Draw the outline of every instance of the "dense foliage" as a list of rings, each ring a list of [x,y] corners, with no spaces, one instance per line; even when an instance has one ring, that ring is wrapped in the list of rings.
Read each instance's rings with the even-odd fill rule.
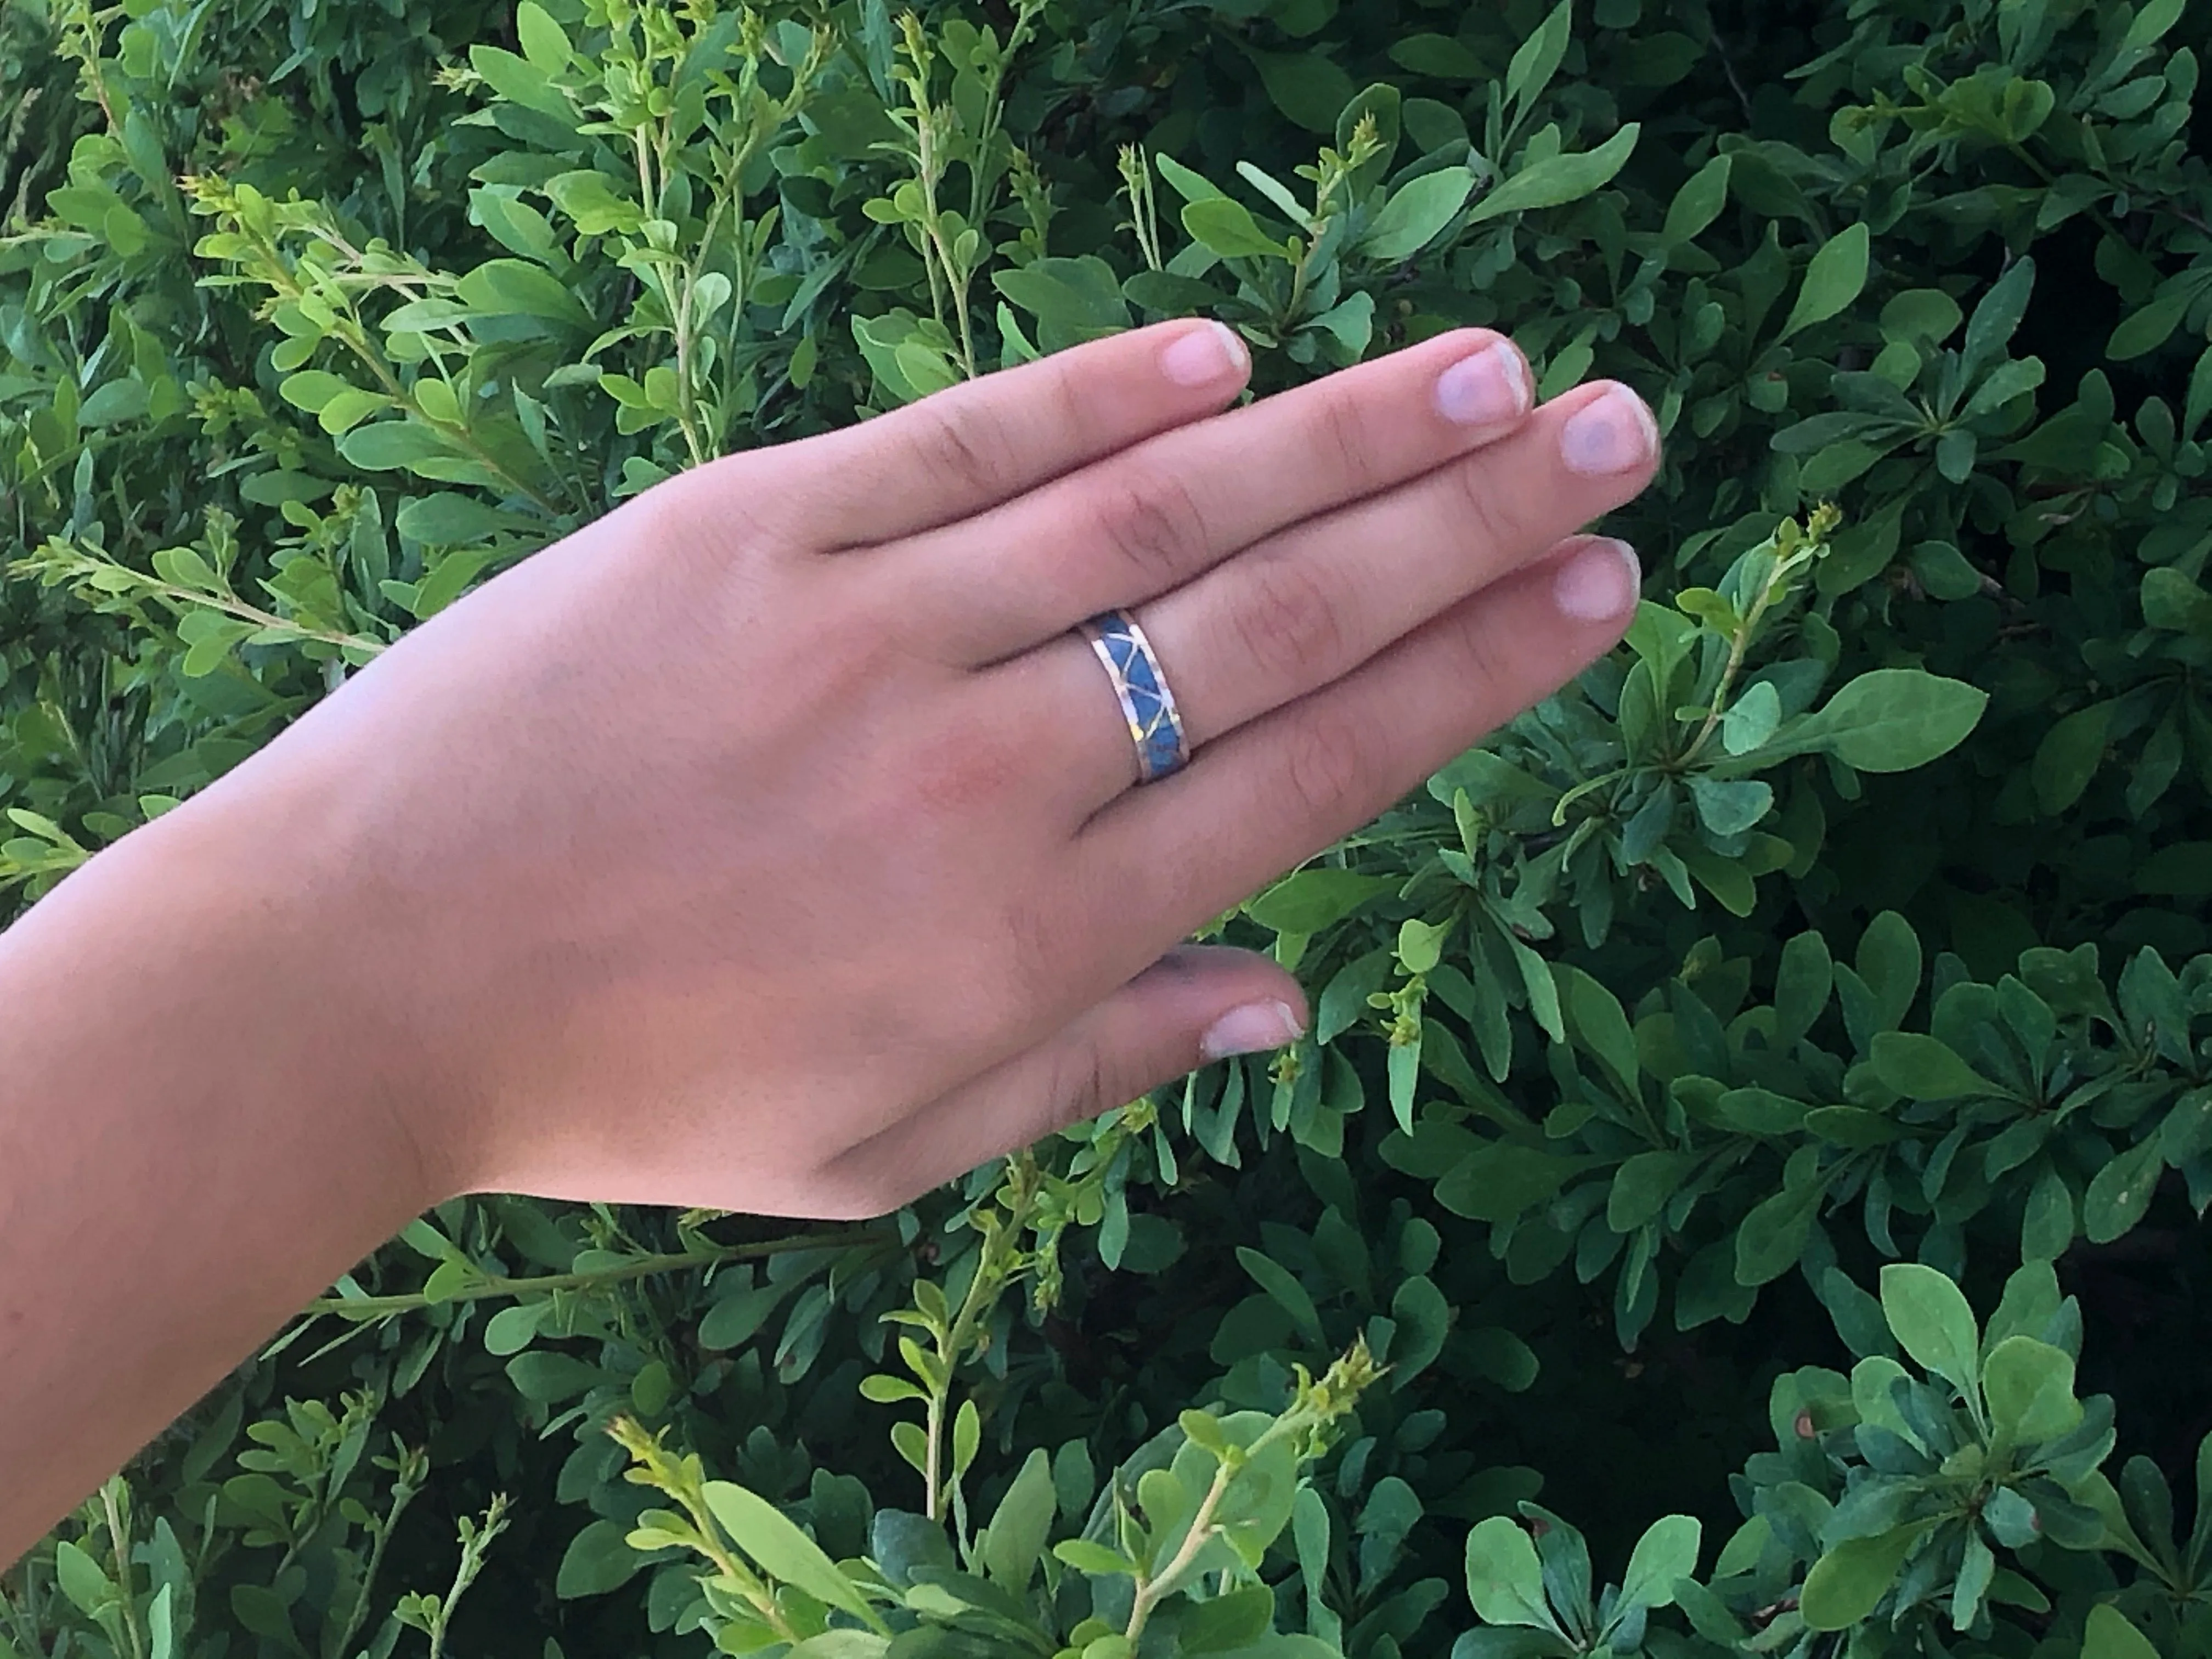
[[[840,1659],[1618,1655],[2100,1659],[2212,1656],[2212,1296],[2198,1216],[2212,1200],[2212,601],[2203,428],[2212,408],[2212,180],[2195,150],[2204,8],[2124,0],[985,0],[895,15],[881,0],[734,9],[717,0],[6,0],[0,15],[0,884],[27,902],[94,849],[210,781],[412,623],[624,495],[712,454],[818,432],[1006,363],[1164,315],[1217,314],[1252,341],[1262,394],[1463,322],[1510,329],[1551,392],[1600,372],[1643,389],[1669,434],[1661,483],[1622,520],[1652,579],[1627,646],[1372,827],[1219,924],[1307,978],[1318,1025],[1292,1054],[1216,1068],[867,1226],[795,1233],[738,1218],[472,1199],[420,1219],[0,1579],[0,1656],[765,1653]]]

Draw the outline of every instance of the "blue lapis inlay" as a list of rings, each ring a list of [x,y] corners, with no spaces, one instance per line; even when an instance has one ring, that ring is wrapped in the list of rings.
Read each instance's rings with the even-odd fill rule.
[[[1141,781],[1151,781],[1179,769],[1188,760],[1183,729],[1156,661],[1127,614],[1116,611],[1094,617],[1089,625],[1095,647],[1109,669],[1138,750]]]

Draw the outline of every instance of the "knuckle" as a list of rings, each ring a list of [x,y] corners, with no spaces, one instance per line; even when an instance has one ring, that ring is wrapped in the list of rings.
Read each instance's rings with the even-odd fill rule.
[[[872,1150],[866,1143],[817,1170],[805,1183],[807,1213],[823,1220],[855,1222],[872,1219],[896,1209],[911,1195],[892,1175],[869,1155]]]
[[[1188,484],[1170,471],[1161,469],[1117,479],[1106,487],[1095,519],[1105,543],[1151,592],[1179,583],[1189,571],[1206,540],[1204,518]]]
[[[1086,1038],[1072,1043],[1059,1057],[1045,1108],[1057,1124],[1085,1121],[1127,1102],[1118,1096],[1113,1066],[1096,1040]]]
[[[1308,817],[1331,836],[1355,826],[1367,817],[1382,752],[1379,735],[1345,711],[1308,710],[1290,729],[1285,758],[1285,782]]]
[[[1449,638],[1453,662],[1462,685],[1480,693],[1483,688],[1506,684],[1499,658],[1499,644],[1489,606],[1473,605],[1462,607],[1452,627]]]
[[[1530,545],[1530,530],[1511,507],[1495,469],[1481,459],[1460,465],[1449,471],[1453,487],[1454,538],[1464,542],[1471,538],[1475,545],[1507,564],[1516,563],[1537,550]]]
[[[1377,463],[1370,426],[1358,398],[1351,392],[1329,386],[1318,399],[1315,415],[1316,441],[1322,451],[1324,465],[1340,477],[1359,483],[1376,477]]]
[[[1311,566],[1288,556],[1243,560],[1251,568],[1242,573],[1241,591],[1231,602],[1231,623],[1242,651],[1263,675],[1280,679],[1305,678],[1330,672],[1340,665],[1345,645],[1342,626],[1330,591]]]
[[[681,556],[688,555],[720,567],[751,561],[781,545],[781,526],[764,515],[763,503],[775,500],[775,491],[762,489],[750,456],[730,456],[672,476],[620,505],[608,519],[622,514],[631,544]]]
[[[907,805],[930,821],[970,823],[1005,805],[1034,769],[1034,751],[999,721],[973,717],[951,720],[927,738],[918,739],[908,757],[901,787]]]
[[[1054,911],[1036,897],[1018,896],[1007,902],[1003,915],[1005,951],[999,971],[1006,976],[1005,994],[994,1000],[1001,1010],[1026,1009],[1065,972],[1065,958]]]
[[[1013,471],[1012,441],[1001,417],[981,398],[945,398],[933,410],[927,403],[914,406],[918,411],[927,410],[927,418],[919,425],[915,441],[923,465],[972,495],[994,497],[1006,489]]]

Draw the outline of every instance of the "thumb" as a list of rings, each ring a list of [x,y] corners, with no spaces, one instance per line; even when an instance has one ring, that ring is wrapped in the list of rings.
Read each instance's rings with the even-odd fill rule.
[[[1177,948],[1046,1041],[991,1070],[848,1152],[825,1170],[819,1185],[839,1195],[838,1206],[854,1215],[881,1213],[947,1180],[1070,1124],[1137,1100],[1149,1091],[1214,1060],[1283,1048],[1302,1035],[1307,1024],[1304,994],[1291,975],[1264,956],[1244,950],[1194,945]]]

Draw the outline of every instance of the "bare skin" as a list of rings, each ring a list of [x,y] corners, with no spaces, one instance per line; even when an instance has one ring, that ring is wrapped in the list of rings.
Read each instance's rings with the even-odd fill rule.
[[[65,880],[0,941],[0,1559],[9,1561],[307,1301],[423,1208],[477,1190],[841,1218],[879,1213],[984,1160],[1221,1056],[1280,1046],[1306,1017],[1296,981],[1262,956],[1178,943],[1274,876],[1370,818],[1485,732],[1558,687],[1617,641],[1635,603],[1633,555],[1576,531],[1644,489],[1656,464],[1656,427],[1625,388],[1587,385],[1530,411],[1526,365],[1495,335],[1462,331],[1239,410],[1243,356],[1215,325],[1180,323],[1132,332],[960,387],[844,432],[718,462],[665,484],[505,574],[419,629],[229,775]],[[1185,772],[1140,789],[1121,713],[1075,623],[1111,605],[1136,611],[1171,678],[1197,757]]]

